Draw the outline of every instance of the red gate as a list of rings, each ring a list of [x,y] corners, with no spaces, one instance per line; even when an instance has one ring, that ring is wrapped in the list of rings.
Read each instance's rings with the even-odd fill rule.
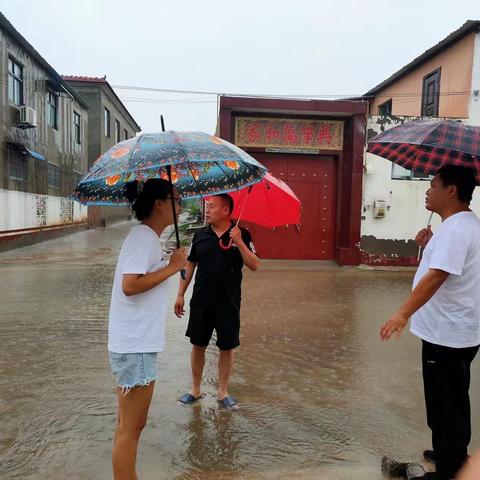
[[[261,258],[282,259],[316,259],[325,260],[334,259],[335,253],[335,222],[336,200],[336,164],[334,156],[312,155],[260,154],[253,154],[258,160],[269,168],[274,176],[283,180],[290,186],[302,202],[303,208],[301,225],[290,225],[283,227],[278,227],[274,230],[250,224],[247,226],[251,232],[258,253]]]

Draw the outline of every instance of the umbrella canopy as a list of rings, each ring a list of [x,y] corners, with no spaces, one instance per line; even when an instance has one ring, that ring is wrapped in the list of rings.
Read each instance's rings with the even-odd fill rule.
[[[128,205],[124,187],[126,183],[134,180],[145,181],[151,178],[168,178],[167,166],[171,168],[171,179],[176,189],[183,198],[194,198],[216,193],[226,192],[256,183],[263,178],[267,170],[264,166],[238,147],[222,139],[200,132],[185,132],[167,131],[156,133],[146,134],[118,143],[97,159],[86,176],[81,181],[73,193],[73,198],[84,205]]]
[[[300,224],[301,212],[301,202],[287,184],[267,172],[263,180],[250,187],[234,192],[229,192],[234,200],[235,205],[232,217],[238,219],[271,228],[288,224]]]
[[[472,126],[451,120],[417,120],[397,126],[378,135],[369,141],[367,151],[392,161],[401,166],[408,169],[428,174],[435,174],[440,167],[447,164],[452,164],[473,168],[476,174],[477,185],[480,185],[480,127]]]

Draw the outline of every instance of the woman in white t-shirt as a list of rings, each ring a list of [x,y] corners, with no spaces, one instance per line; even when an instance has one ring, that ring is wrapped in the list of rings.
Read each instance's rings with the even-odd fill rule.
[[[133,228],[123,243],[118,259],[113,286],[109,317],[108,346],[111,367],[117,383],[118,413],[112,458],[115,480],[136,479],[135,466],[138,442],[147,417],[155,383],[157,354],[163,350],[165,321],[170,305],[169,284],[171,277],[186,266],[186,253],[184,249],[175,250],[167,263],[159,237],[165,228],[174,222],[174,216],[180,212],[180,199],[174,191],[176,212],[173,212],[169,182],[161,179],[149,179],[143,185],[135,181],[127,184],[126,193],[137,218],[141,223]]]

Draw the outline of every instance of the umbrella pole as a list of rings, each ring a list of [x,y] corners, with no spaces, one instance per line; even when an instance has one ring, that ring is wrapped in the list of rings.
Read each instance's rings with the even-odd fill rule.
[[[251,185],[250,185],[248,190],[246,198],[237,220],[236,224],[237,228],[238,226],[247,203],[253,186]]]
[[[176,248],[179,249],[181,245],[180,240],[178,224],[176,212],[176,206],[175,202],[173,185],[171,171],[171,165],[167,165],[166,167],[168,178],[170,189],[170,196],[172,208],[172,212],[174,221],[174,226],[176,241]],[[165,132],[165,127],[164,122],[163,115],[161,115],[161,120],[162,132]],[[180,273],[181,273],[181,278],[185,280],[186,276],[186,272],[183,268]]]
[[[417,257],[417,261],[419,261],[421,257],[422,247],[423,246],[419,246],[418,251]],[[428,226],[432,223],[431,222],[433,215],[434,212],[432,211],[430,215],[429,220],[427,224],[427,228],[428,230]]]

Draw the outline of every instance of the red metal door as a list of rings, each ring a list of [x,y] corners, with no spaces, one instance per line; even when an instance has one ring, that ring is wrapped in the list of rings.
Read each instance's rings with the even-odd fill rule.
[[[273,175],[287,182],[302,202],[303,208],[301,225],[290,225],[272,230],[255,225],[249,225],[256,248],[261,258],[292,259],[317,259],[326,260],[334,258],[335,250],[335,214],[336,184],[336,163],[334,157],[317,155],[255,154],[256,158],[270,169]]]

